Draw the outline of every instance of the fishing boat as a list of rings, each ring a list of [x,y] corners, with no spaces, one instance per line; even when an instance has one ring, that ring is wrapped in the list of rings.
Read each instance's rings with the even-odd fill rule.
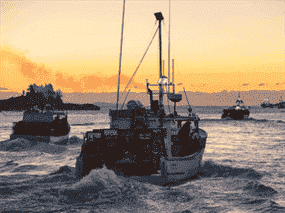
[[[23,138],[32,141],[49,143],[58,144],[66,144],[68,141],[70,129],[70,125],[68,124],[67,117],[67,112],[61,111],[56,111],[48,109],[44,109],[43,111],[39,110],[35,105],[32,109],[24,111],[23,116],[23,120],[13,123],[12,133],[10,136],[10,141],[19,138]]]
[[[173,70],[172,82],[170,84],[170,69],[168,78],[162,75],[161,38],[161,22],[164,18],[161,12],[154,14],[158,22],[160,59],[159,76],[158,84],[150,84],[146,79],[146,87],[150,100],[150,109],[145,108],[138,100],[130,100],[127,104],[127,109],[118,109],[118,98],[117,101],[117,110],[109,110],[110,120],[110,128],[106,129],[94,129],[85,133],[84,140],[80,154],[76,162],[76,174],[78,178],[88,175],[92,169],[102,168],[104,165],[118,174],[129,176],[156,178],[155,182],[160,182],[167,183],[180,181],[191,178],[196,177],[198,174],[206,144],[207,132],[198,127],[199,117],[193,113],[189,104],[189,116],[184,116],[178,115],[176,109],[176,103],[182,100],[182,94],[175,94],[174,74]],[[165,94],[174,105],[174,109],[173,113],[166,114],[164,109],[163,100]],[[118,93],[119,95],[120,70],[119,68],[118,85]],[[154,100],[153,95],[159,94],[159,100]],[[159,92],[153,91],[153,87],[159,88]],[[171,93],[169,87],[173,87]]]
[[[240,99],[240,92],[236,101],[236,105],[231,106],[225,109],[223,109],[222,119],[232,119],[237,120],[248,119],[250,113],[249,108],[250,107],[245,106],[243,100]]]
[[[261,105],[262,108],[273,108],[273,103],[272,105],[269,101],[269,99],[265,99],[263,103]]]
[[[284,110],[285,106],[285,102],[282,100],[282,96],[280,96],[280,102],[274,105],[276,106],[281,110],[279,111]]]

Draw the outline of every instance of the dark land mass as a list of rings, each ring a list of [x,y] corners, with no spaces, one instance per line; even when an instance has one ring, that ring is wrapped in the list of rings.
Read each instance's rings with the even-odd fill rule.
[[[38,86],[35,84],[28,86],[27,92],[23,91],[22,95],[18,97],[12,97],[8,99],[4,100],[0,100],[0,110],[5,111],[18,111],[29,110],[36,106],[41,110],[45,109],[62,110],[100,110],[100,107],[92,104],[83,104],[67,103],[63,103],[62,98],[62,93],[60,90],[54,91],[52,84]]]
[[[4,100],[0,100],[0,110],[3,111],[21,111],[30,109],[31,107],[36,105],[42,108],[44,104],[49,104],[48,102],[44,101],[41,102],[40,99],[38,102],[36,99],[32,99],[32,101],[29,97],[25,96],[22,96],[18,97],[12,97],[8,99]],[[54,110],[100,110],[100,107],[93,104],[85,104],[65,103],[56,103],[52,105]]]

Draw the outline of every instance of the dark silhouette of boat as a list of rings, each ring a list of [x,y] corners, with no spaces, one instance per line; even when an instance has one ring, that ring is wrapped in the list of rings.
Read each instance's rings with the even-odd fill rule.
[[[32,141],[49,143],[60,144],[64,144],[68,142],[70,127],[67,120],[67,112],[61,111],[56,111],[48,109],[43,109],[45,110],[41,111],[36,107],[34,107],[30,110],[24,111],[23,116],[23,120],[18,122],[14,122],[12,135],[11,133],[10,138],[12,140],[19,138],[23,138]]]
[[[245,106],[243,100],[240,99],[240,95],[239,93],[238,98],[236,101],[236,105],[231,106],[225,109],[223,109],[222,119],[232,119],[237,120],[248,119],[250,113],[249,108],[250,107]]]
[[[174,82],[167,84],[167,78],[162,75],[161,56],[161,43],[160,44],[160,62],[159,79],[158,84],[151,84],[147,82],[147,89],[150,99],[150,109],[146,109],[138,100],[130,100],[127,104],[127,109],[115,110],[110,109],[109,113],[111,120],[109,129],[96,129],[86,132],[80,155],[77,159],[76,164],[76,173],[79,178],[88,175],[92,169],[102,168],[104,165],[118,174],[130,176],[142,177],[153,183],[158,183],[175,182],[194,177],[198,174],[206,144],[207,133],[198,127],[199,117],[193,113],[189,104],[189,116],[182,116],[177,114],[176,107],[176,103],[182,100],[182,94],[175,94],[174,90],[175,86]],[[174,112],[170,114],[166,115],[164,108],[163,101],[164,94],[167,94],[170,101],[174,102]],[[155,13],[156,18],[159,22],[159,41],[161,42],[161,21],[163,17],[161,13]],[[155,92],[149,87],[159,87],[159,93]],[[153,94],[159,94],[159,100],[153,100]],[[168,89],[171,85],[173,92]]]
[[[280,109],[284,109],[285,107],[285,102],[282,100],[282,96],[280,96],[280,102],[274,105],[275,106]]]
[[[262,108],[272,108],[275,106],[269,102],[269,99],[265,99],[263,103],[261,105]]]

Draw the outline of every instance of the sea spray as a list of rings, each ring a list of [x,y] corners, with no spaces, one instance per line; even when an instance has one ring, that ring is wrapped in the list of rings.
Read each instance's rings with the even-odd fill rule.
[[[64,188],[59,191],[59,196],[61,201],[65,203],[69,203],[71,204],[79,202],[80,203],[91,202],[110,202],[110,203],[114,202],[118,203],[120,199],[122,201],[126,199],[132,202],[136,202],[138,193],[131,182],[125,182],[121,179],[112,171],[105,168],[100,169],[92,170],[88,175],[84,177],[79,181],[68,187]]]

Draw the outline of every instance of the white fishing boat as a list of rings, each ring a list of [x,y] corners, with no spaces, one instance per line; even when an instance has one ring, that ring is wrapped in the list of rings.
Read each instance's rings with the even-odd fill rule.
[[[59,111],[49,110],[40,111],[35,108],[31,108],[33,109],[24,111],[23,116],[23,120],[18,122],[13,122],[13,131],[10,137],[10,141],[19,138],[23,138],[31,141],[40,142],[59,144],[66,144],[69,138],[70,126],[67,121],[67,113],[63,111]]]
[[[176,107],[176,103],[182,100],[182,94],[175,94],[174,71],[172,82],[170,82],[170,69],[168,72],[168,78],[162,75],[161,38],[161,22],[164,18],[161,12],[154,14],[158,23],[158,27],[155,34],[159,31],[160,59],[159,79],[157,84],[151,84],[146,81],[147,91],[150,97],[150,109],[146,109],[138,100],[130,100],[127,105],[127,109],[118,109],[118,97],[116,110],[110,110],[109,114],[111,118],[109,129],[96,129],[86,132],[80,155],[77,159],[76,166],[76,173],[79,178],[88,175],[91,169],[102,168],[104,164],[107,168],[114,170],[117,174],[141,178],[145,178],[153,182],[160,182],[167,183],[180,181],[191,178],[196,177],[198,174],[206,144],[207,133],[198,127],[199,117],[193,113],[189,104],[189,116],[183,116],[177,114]],[[166,115],[164,110],[163,99],[164,95],[175,104],[173,113]],[[150,89],[152,87],[159,87],[159,92],[157,93]],[[159,95],[159,100],[153,100],[153,94]],[[119,95],[120,71],[119,69],[118,84],[118,93]],[[173,88],[171,93],[169,87]]]
[[[223,113],[221,117],[223,119],[230,119],[239,120],[248,119],[250,113],[249,108],[250,107],[245,106],[243,100],[240,99],[240,92],[238,95],[238,99],[236,101],[236,105],[231,106],[225,109],[223,109]]]

